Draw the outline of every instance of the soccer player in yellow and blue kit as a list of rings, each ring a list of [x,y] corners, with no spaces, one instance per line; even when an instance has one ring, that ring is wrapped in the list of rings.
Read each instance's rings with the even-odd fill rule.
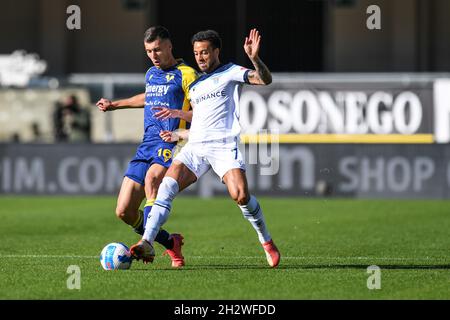
[[[158,188],[164,176],[172,161],[174,143],[164,142],[160,136],[160,132],[187,128],[192,118],[192,113],[187,95],[190,84],[198,78],[196,71],[179,60],[175,59],[172,52],[172,45],[168,30],[161,26],[148,28],[144,36],[144,44],[147,55],[151,59],[154,66],[148,70],[145,77],[146,83],[146,92],[127,99],[112,101],[102,98],[97,103],[97,107],[102,111],[109,111],[130,108],[144,108],[144,137],[128,167],[119,193],[116,210],[116,215],[126,223],[132,226],[137,233],[143,234],[147,218],[157,194]],[[161,228],[155,240],[167,248],[166,253],[170,255],[173,267],[180,267],[184,265],[184,258],[181,251],[183,237],[179,234],[170,234]],[[139,210],[140,205],[145,196],[147,200],[143,212]]]

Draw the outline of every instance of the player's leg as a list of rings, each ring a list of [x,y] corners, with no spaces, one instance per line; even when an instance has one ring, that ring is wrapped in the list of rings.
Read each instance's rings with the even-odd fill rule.
[[[173,200],[178,193],[196,181],[197,179],[196,175],[184,164],[175,159],[163,178],[158,190],[157,196],[151,211],[149,219],[147,221],[143,238],[151,243],[153,242],[159,229],[166,221],[170,212]]]
[[[265,243],[271,240],[271,237],[266,225],[262,210],[258,202],[255,197],[249,194],[247,180],[244,172],[241,169],[235,168],[230,170],[224,175],[223,180],[226,185],[231,197],[239,206],[244,216],[251,224],[256,231],[261,244]]]
[[[232,199],[237,203],[243,214],[244,218],[248,220],[255,230],[258,236],[258,238],[265,252],[268,263],[271,267],[275,267],[279,264],[280,254],[272,239],[267,227],[261,207],[256,198],[249,193],[247,180],[246,178],[245,171],[241,168],[232,168],[225,173],[222,179],[226,185]]]
[[[125,176],[123,180],[117,201],[116,210],[116,216],[134,229],[134,231],[142,236],[144,232],[144,214],[139,208],[142,201],[145,197],[145,189],[143,185],[126,176]],[[169,233],[165,230],[161,230],[161,235],[158,234],[156,241],[164,245],[168,245],[168,241],[164,239],[169,237]],[[171,247],[173,247],[173,240],[172,243]]]
[[[169,168],[159,187],[156,199],[152,208],[149,219],[147,221],[144,234],[142,240],[130,248],[131,253],[138,259],[143,259],[145,263],[153,261],[154,255],[154,250],[152,245],[158,231],[167,220],[170,212],[173,200],[178,193],[193,183],[210,168],[209,163],[203,161],[201,156],[197,155],[186,145],[176,157]]]
[[[172,202],[177,194],[182,190],[197,180],[196,176],[181,162],[174,160],[168,170],[159,187],[156,199],[153,205],[148,219],[147,220],[143,237],[137,244],[131,246],[130,251],[133,256],[138,259],[142,259],[144,263],[153,262],[155,253],[153,247],[153,243],[159,230],[167,220],[172,206]]]
[[[143,225],[145,229],[147,219],[156,198],[157,192],[160,184],[167,170],[167,168],[159,164],[155,163],[151,165],[146,174],[145,181],[145,188],[146,202],[144,206],[144,214]],[[170,235],[167,231],[161,230],[157,235],[155,240],[167,248],[171,248],[173,244],[168,243],[168,239]]]
[[[153,163],[147,172],[145,180],[145,192],[147,201],[144,207],[144,220],[143,224],[145,225],[154,203],[156,199],[158,189],[167,170],[165,166],[155,163]],[[160,229],[154,240],[163,245],[167,249],[165,253],[169,255],[172,261],[172,267],[180,267],[184,266],[184,258],[181,251],[181,247],[183,244],[183,238],[181,234],[170,234],[165,229]]]
[[[139,208],[141,203],[145,196],[144,187],[139,183],[125,176],[122,183],[117,200],[116,211],[116,216],[127,224],[133,227],[136,231],[142,223],[142,213],[139,212]]]
[[[146,147],[144,144],[140,144],[134,157],[130,162],[125,173],[122,185],[119,193],[116,210],[116,215],[126,223],[133,227],[135,232],[141,235],[143,234],[143,212],[139,209],[143,199],[145,198],[145,191],[144,186],[146,173],[149,167],[149,163],[142,155],[142,149]]]
[[[231,197],[239,206],[244,216],[251,224],[255,230],[266,254],[267,260],[271,267],[275,267],[279,264],[280,256],[279,252],[274,244],[268,231],[262,210],[256,198],[249,193],[247,180],[245,173],[245,166],[242,155],[237,144],[237,138],[231,142],[218,143],[212,146],[206,151],[207,158],[213,169],[226,185]]]

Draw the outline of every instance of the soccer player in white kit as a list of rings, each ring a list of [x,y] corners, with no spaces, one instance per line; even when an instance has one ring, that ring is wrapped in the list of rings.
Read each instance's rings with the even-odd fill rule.
[[[260,45],[261,37],[256,29],[252,29],[244,44],[244,49],[256,70],[252,70],[230,63],[224,65],[220,63],[219,56],[221,45],[221,40],[217,32],[210,30],[199,32],[193,36],[192,41],[195,58],[200,70],[206,72],[190,85],[189,96],[193,110],[193,115],[188,142],[175,158],[165,175],[159,188],[157,196],[147,221],[144,234],[141,240],[130,248],[131,253],[137,260],[142,259],[145,263],[152,262],[155,254],[153,246],[153,242],[161,226],[167,221],[171,208],[172,201],[178,193],[196,181],[211,168],[222,180],[226,185],[231,198],[237,203],[244,216],[251,224],[256,231],[260,242],[264,250],[269,265],[274,268],[279,264],[280,254],[267,229],[262,210],[256,198],[249,193],[243,158],[238,148],[240,130],[239,119],[239,92],[243,83],[255,85],[267,85],[271,83],[272,79],[270,72],[258,56]],[[169,132],[162,132],[161,136],[167,141],[177,140],[177,135]]]

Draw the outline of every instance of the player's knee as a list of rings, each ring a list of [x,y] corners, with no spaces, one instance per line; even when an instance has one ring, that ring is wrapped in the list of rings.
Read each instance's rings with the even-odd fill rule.
[[[244,188],[239,187],[230,192],[230,194],[231,198],[239,205],[243,205],[247,204],[250,198],[248,194],[245,190],[245,188]]]
[[[121,220],[125,220],[127,216],[126,211],[122,206],[117,206],[115,212],[117,218]]]
[[[138,209],[134,209],[130,206],[126,204],[120,203],[118,203],[115,211],[116,217],[125,222],[130,221],[128,220],[133,219],[137,210]]]

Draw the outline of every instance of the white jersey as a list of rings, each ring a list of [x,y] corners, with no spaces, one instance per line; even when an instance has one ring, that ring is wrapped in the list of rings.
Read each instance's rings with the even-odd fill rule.
[[[225,139],[238,137],[241,130],[239,122],[239,96],[242,83],[248,83],[248,73],[250,70],[232,63],[221,66],[211,73],[202,75],[190,85],[189,96],[193,110],[193,116],[190,129],[189,138],[189,142],[193,143]]]

